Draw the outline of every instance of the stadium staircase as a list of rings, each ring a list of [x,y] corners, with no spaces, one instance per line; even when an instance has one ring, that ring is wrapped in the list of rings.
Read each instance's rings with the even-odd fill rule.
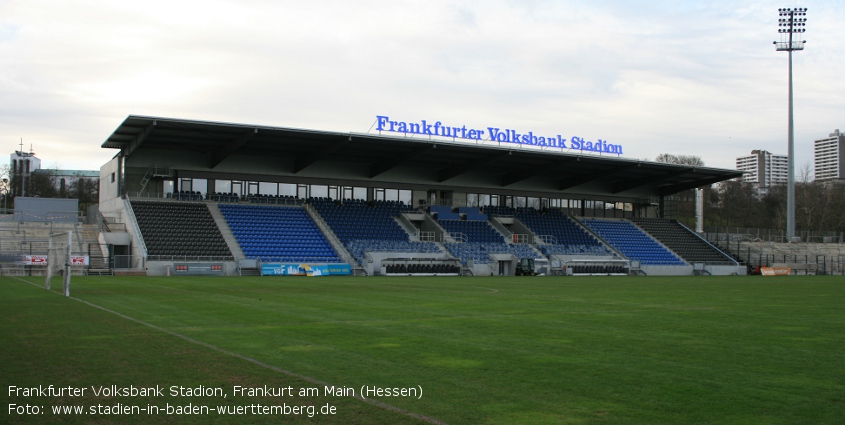
[[[607,257],[614,254],[613,249],[607,245],[597,236],[574,219],[564,214],[559,210],[540,211],[533,208],[521,208],[515,209],[507,207],[491,207],[496,214],[510,215],[523,224],[533,232],[544,239],[545,243],[537,245],[541,252],[550,258],[555,255],[567,255]]]
[[[146,188],[149,182],[154,178],[172,178],[174,174],[173,168],[168,166],[167,167],[163,166],[151,165],[147,170],[145,174],[141,180],[141,187],[138,193],[142,194]]]
[[[221,212],[218,204],[207,204],[209,211],[217,226],[222,236],[233,256],[236,260],[245,259],[246,257],[225,218]]]
[[[454,237],[460,241],[448,242],[444,244],[452,255],[461,259],[463,265],[468,265],[470,261],[474,264],[494,264],[498,262],[528,257],[533,258],[546,258],[528,243],[511,243],[503,233],[488,221],[488,216],[477,208],[471,207],[460,207],[457,212],[451,211],[450,207],[438,206],[433,206],[434,211],[441,227]],[[494,274],[498,273],[497,269]]]
[[[493,221],[507,223],[526,238],[536,250],[541,253],[537,258],[549,258],[548,274],[565,276],[567,268],[577,271],[581,268],[585,270],[595,270],[595,274],[609,274],[627,265],[627,260],[623,254],[604,242],[600,237],[584,226],[575,219],[564,214],[559,210],[538,210],[534,208],[515,208],[504,206],[485,206],[485,212],[491,215]]]
[[[91,275],[109,275],[113,274],[109,266],[107,257],[105,255],[104,247],[100,242],[99,237],[100,229],[95,225],[76,226],[81,236],[78,240],[79,248],[79,252],[89,256],[89,265],[86,274]]]
[[[344,262],[350,264],[352,267],[352,275],[366,275],[366,272],[364,268],[359,265],[355,259],[328,224],[315,208],[309,202],[303,206],[308,214],[317,225],[326,238]]]
[[[258,261],[247,259],[241,259],[237,262],[238,264],[237,269],[239,276],[261,276],[261,271],[257,262]]]
[[[400,214],[400,215],[393,218],[396,222],[409,236],[410,241],[420,241],[419,231],[404,215]]]

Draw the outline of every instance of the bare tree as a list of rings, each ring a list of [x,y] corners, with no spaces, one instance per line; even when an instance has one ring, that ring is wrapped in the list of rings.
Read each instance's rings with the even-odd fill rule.
[[[66,195],[71,198],[75,198],[79,200],[80,205],[97,203],[99,199],[98,189],[100,188],[97,180],[83,177],[80,177],[70,184]]]
[[[676,164],[678,163],[678,159],[675,155],[667,153],[662,153],[664,154],[659,154],[655,159],[656,162],[663,163],[667,163]]]
[[[812,178],[814,170],[810,162],[806,162],[799,170],[798,178],[798,182],[805,183],[809,183],[813,180]]]
[[[659,154],[655,159],[656,162],[664,163],[677,164],[699,166],[704,166],[704,161],[700,157],[692,155],[675,155],[667,153]]]

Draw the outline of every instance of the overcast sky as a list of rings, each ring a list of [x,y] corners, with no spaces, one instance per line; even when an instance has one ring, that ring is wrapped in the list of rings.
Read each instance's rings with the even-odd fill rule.
[[[840,0],[807,0],[795,4],[766,1],[319,1],[179,1],[82,1],[0,0],[0,144],[10,155],[22,140],[49,168],[98,169],[117,152],[99,146],[129,114],[362,133],[369,131],[378,114],[402,121],[437,120],[449,125],[485,128],[489,126],[622,144],[626,158],[653,160],[660,153],[698,155],[709,167],[734,168],[736,158],[757,148],[787,154],[787,52],[776,52],[778,7],[808,7],[806,49],[794,54],[796,169],[812,162],[813,141],[845,126],[845,4]]]

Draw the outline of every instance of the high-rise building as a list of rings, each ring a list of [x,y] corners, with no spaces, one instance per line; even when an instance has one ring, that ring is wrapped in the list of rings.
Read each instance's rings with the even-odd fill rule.
[[[41,160],[35,156],[34,152],[25,152],[22,149],[13,153],[10,157],[10,161],[9,178],[14,181],[15,187],[9,188],[15,195],[26,196],[26,180],[31,177],[31,173],[41,169]]]
[[[824,181],[845,180],[845,136],[837,129],[826,138],[820,139],[815,141],[815,150],[814,161],[815,179]]]
[[[764,150],[753,150],[750,155],[736,158],[736,169],[747,173],[741,178],[743,182],[754,184],[759,190],[764,191],[771,186],[781,184],[786,184],[788,180],[788,157],[785,155],[776,155]]]

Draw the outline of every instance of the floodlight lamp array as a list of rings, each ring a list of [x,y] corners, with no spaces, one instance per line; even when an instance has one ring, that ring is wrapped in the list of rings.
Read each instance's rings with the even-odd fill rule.
[[[779,14],[781,17],[778,21],[779,28],[778,32],[783,34],[796,33],[802,33],[806,32],[806,27],[805,29],[807,19],[802,16],[806,16],[807,8],[779,8]]]

